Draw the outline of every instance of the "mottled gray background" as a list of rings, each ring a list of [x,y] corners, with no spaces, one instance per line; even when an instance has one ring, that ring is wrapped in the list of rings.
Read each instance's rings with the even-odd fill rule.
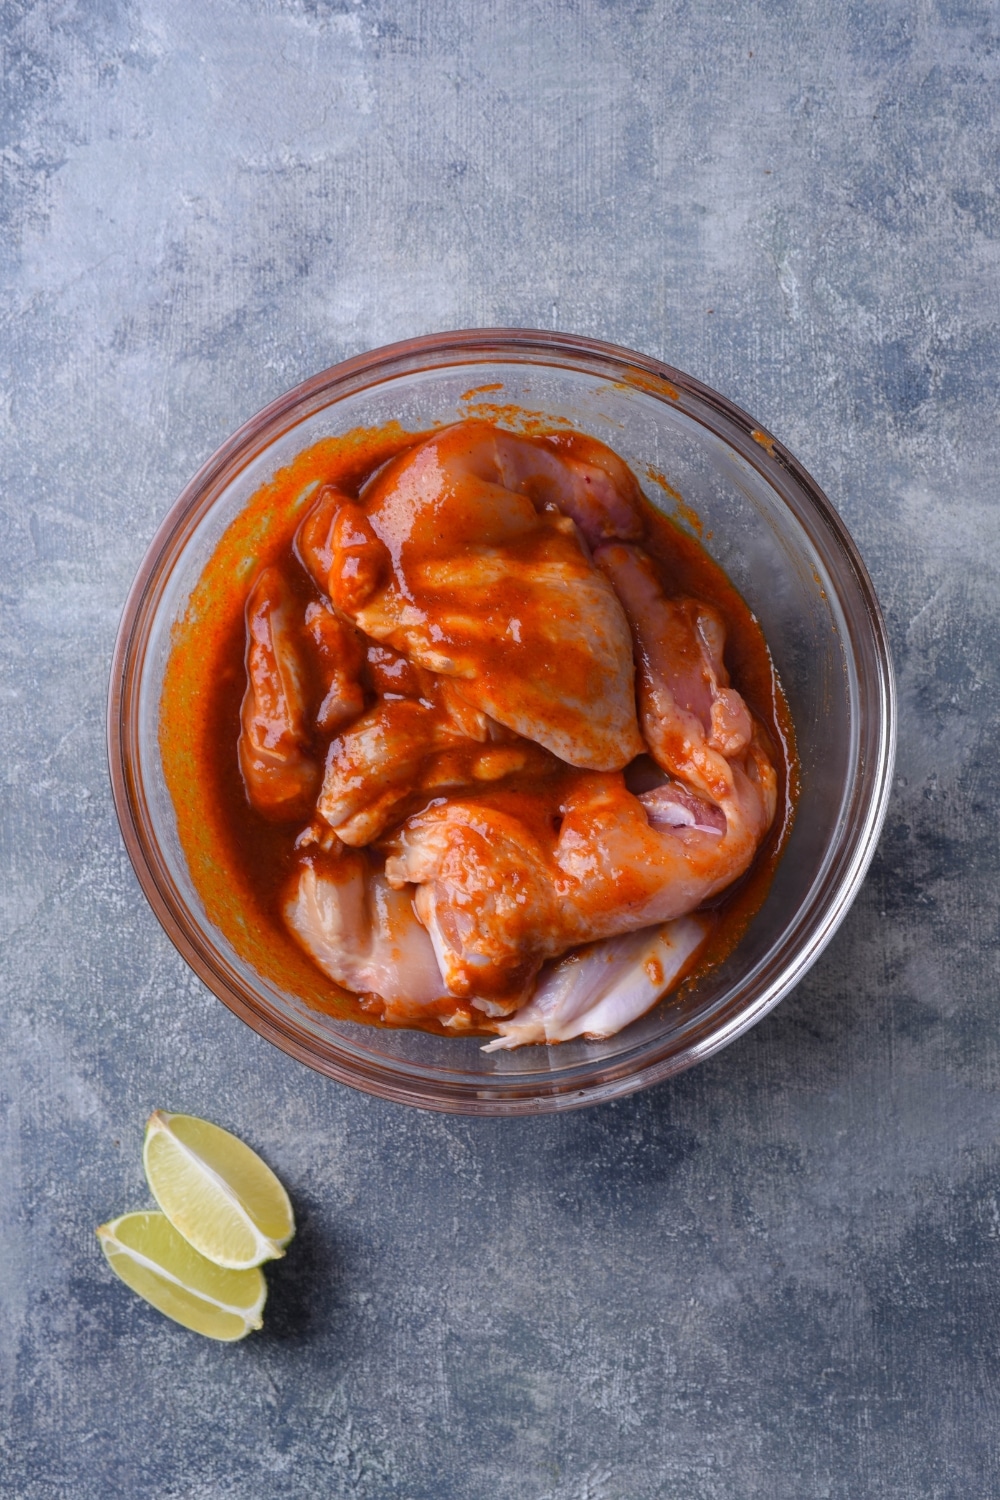
[[[247,1497],[400,1497],[404,1500],[788,1500],[1000,1495],[997,1427],[1000,1350],[1000,1037],[997,1018],[998,473],[1000,8],[973,0],[730,0],[2,0],[0,211],[3,273],[0,522],[0,1091],[1,1493],[21,1500],[243,1500]],[[109,797],[102,726],[109,655],[127,586],[162,513],[195,468],[237,424],[292,383],[350,353],[426,330],[503,323],[553,327],[623,342],[688,370],[748,408],[803,459],[854,530],[887,611],[901,687],[902,736],[895,796],[874,872],[836,940],[798,991],[746,1039],[681,1079],[620,1103],[558,1118],[501,1123],[419,1115],[323,1081],[256,1038],[191,977],[148,911],[122,849]],[[302,1223],[298,1243],[274,1274],[266,1332],[235,1348],[210,1345],[166,1322],[112,1281],[92,1233],[99,1220],[147,1201],[139,1161],[142,1121],[153,1105],[210,1114],[258,1146],[288,1182]]]

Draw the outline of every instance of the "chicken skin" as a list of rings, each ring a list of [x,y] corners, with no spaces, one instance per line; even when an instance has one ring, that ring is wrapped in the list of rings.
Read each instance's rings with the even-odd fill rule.
[[[625,615],[611,585],[594,564],[571,512],[556,507],[564,490],[580,515],[593,487],[554,452],[481,423],[464,423],[431,437],[389,465],[363,494],[361,505],[343,506],[333,526],[329,586],[332,602],[368,636],[390,646],[424,668],[453,679],[458,693],[493,719],[575,766],[619,770],[643,749],[636,718],[631,640]],[[624,501],[622,529],[635,532]],[[610,490],[611,482],[603,469],[590,465]]]

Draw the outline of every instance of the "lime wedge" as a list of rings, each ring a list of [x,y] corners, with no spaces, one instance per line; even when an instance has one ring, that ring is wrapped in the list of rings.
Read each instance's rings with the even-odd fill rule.
[[[244,1270],[281,1256],[294,1233],[294,1218],[287,1193],[270,1168],[245,1144],[224,1129],[193,1116],[154,1111],[147,1124],[143,1153],[144,1168],[153,1196],[171,1223],[196,1250],[221,1267]]]
[[[236,1341],[262,1325],[262,1313],[267,1291],[263,1273],[258,1269],[237,1271],[221,1268],[197,1253],[160,1212],[129,1213],[97,1228],[97,1235],[112,1270],[133,1290],[167,1316],[191,1330],[220,1341]]]

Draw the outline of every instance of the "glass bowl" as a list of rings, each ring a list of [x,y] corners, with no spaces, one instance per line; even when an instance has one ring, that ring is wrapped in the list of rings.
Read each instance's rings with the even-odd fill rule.
[[[842,921],[873,854],[890,787],[895,737],[894,685],[885,629],[868,575],[847,530],[822,492],[790,453],[729,401],[681,372],[623,348],[567,335],[527,330],[475,330],[410,340],[349,360],[308,380],[253,417],[218,450],[176,500],[150,546],[126,603],[114,654],[107,729],[114,798],[126,846],[146,896],[172,941],[202,980],[256,1031],[301,1061],[344,1083],[406,1104],[471,1114],[510,1115],[574,1108],[646,1087],[716,1052],[758,1021],[803,977]],[[642,480],[652,468],[681,496],[680,517],[699,517],[708,547],[762,623],[798,734],[801,786],[794,826],[766,900],[726,962],[607,1041],[581,1041],[483,1054],[481,1040],[377,1028],[333,1018],[259,975],[208,920],[185,863],[160,758],[157,718],[172,629],[223,532],[265,480],[318,439],[396,421],[414,433],[507,403],[580,428],[613,446]],[[661,486],[647,484],[648,498],[661,509],[675,509]]]

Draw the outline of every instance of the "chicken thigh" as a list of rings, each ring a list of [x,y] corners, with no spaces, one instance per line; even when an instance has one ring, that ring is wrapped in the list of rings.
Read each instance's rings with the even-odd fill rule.
[[[620,769],[643,749],[636,718],[631,640],[625,615],[612,587],[593,563],[571,512],[575,508],[599,540],[595,501],[596,475],[611,494],[613,477],[600,467],[575,455],[563,460],[555,451],[471,421],[438,433],[390,463],[363,494],[361,503],[343,506],[330,531],[329,592],[334,604],[369,636],[398,650],[420,666],[453,679],[460,696],[495,720],[572,764],[597,769]],[[638,513],[620,496],[621,525],[608,521],[612,533],[635,534]]]
[[[665,776],[661,785],[635,796],[620,773],[571,773],[552,793],[538,792],[539,809],[529,824],[486,798],[452,798],[409,819],[399,833],[385,871],[390,884],[416,882],[415,908],[432,937],[445,982],[456,993],[475,983],[483,993],[499,993],[575,945],[650,927],[688,914],[744,874],[775,814],[776,776],[740,696],[727,686],[722,661],[722,625],[712,611],[706,626],[697,610],[666,598],[657,581],[639,569],[645,591],[632,613],[637,655],[643,665],[643,726]],[[657,655],[664,636],[673,644],[668,665]]]

